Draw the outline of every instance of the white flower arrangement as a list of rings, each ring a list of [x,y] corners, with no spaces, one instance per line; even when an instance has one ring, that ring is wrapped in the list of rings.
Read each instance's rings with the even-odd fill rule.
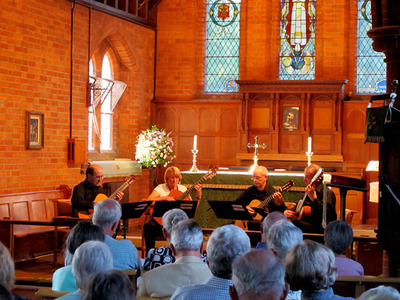
[[[165,167],[172,162],[175,157],[175,155],[172,149],[174,144],[172,138],[170,137],[171,131],[167,134],[165,129],[158,129],[156,125],[153,125],[151,128],[144,131],[137,137],[136,149],[136,153],[135,158],[139,163],[148,168],[153,167],[160,165]]]

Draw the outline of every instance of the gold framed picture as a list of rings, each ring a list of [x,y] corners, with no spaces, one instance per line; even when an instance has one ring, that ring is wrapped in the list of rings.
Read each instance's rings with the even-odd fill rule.
[[[300,129],[299,128],[299,107],[283,107],[283,115],[282,113],[283,119],[282,121],[283,129],[291,131]]]
[[[30,111],[26,111],[26,149],[42,149],[44,146],[44,114],[40,112]]]

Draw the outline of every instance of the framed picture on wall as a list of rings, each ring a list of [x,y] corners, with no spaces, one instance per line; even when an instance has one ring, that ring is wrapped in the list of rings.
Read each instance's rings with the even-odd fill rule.
[[[40,112],[26,111],[26,149],[42,149],[44,146],[44,114]]]
[[[282,113],[283,119],[283,128],[290,131],[299,129],[299,107],[283,107],[283,115]]]

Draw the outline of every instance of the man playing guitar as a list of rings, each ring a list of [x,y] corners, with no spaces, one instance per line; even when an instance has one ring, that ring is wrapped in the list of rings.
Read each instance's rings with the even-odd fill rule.
[[[95,164],[91,164],[86,170],[86,179],[82,182],[76,186],[74,188],[71,200],[72,206],[72,216],[77,218],[79,211],[89,214],[89,210],[93,210],[93,203],[96,197],[100,194],[104,194],[104,189],[100,186],[103,178],[103,170],[100,165]],[[116,196],[116,200],[121,200],[125,194],[123,192],[118,192]]]
[[[304,202],[303,208],[305,212],[299,214],[294,211],[289,210],[285,210],[284,215],[290,220],[292,220],[293,224],[300,228],[303,232],[312,233],[323,233],[324,231],[322,226],[323,208],[323,173],[321,167],[315,164],[312,164],[305,169],[304,177],[304,181],[307,185],[305,189]],[[336,198],[334,193],[329,189],[327,189],[327,223],[337,219],[335,205],[336,207]]]

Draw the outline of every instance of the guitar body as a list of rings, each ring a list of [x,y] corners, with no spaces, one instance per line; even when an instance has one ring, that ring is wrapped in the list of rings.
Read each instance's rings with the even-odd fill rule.
[[[134,175],[129,175],[131,176],[128,176],[124,183],[115,191],[112,195],[108,196],[102,193],[98,194],[95,198],[93,202],[94,203],[99,202],[106,199],[111,199],[116,200],[116,196],[118,192],[121,192],[126,189],[129,185],[135,181],[135,179]],[[93,214],[93,209],[89,209],[88,211],[78,211],[78,217],[82,219],[91,219],[91,215]]]
[[[215,176],[217,172],[217,168],[213,167],[199,180],[196,182],[189,188],[184,192],[182,192],[179,190],[174,190],[170,192],[168,196],[180,201],[185,200],[190,200],[189,196],[190,194],[194,189],[197,184],[200,184],[207,180],[211,179]],[[156,222],[162,226],[162,217],[153,217],[153,218]],[[152,211],[151,214],[153,213]]]
[[[82,219],[88,219],[92,218],[90,217],[93,213],[93,209],[89,209],[88,212],[84,211],[78,211],[78,217]],[[102,193],[101,193],[97,195],[94,200],[93,203],[99,202],[106,199],[108,199],[110,198],[106,195]]]
[[[261,209],[257,210],[259,211],[254,213],[256,214],[253,216],[253,220],[257,220],[261,221],[269,212],[267,206],[266,206],[262,208],[265,212],[264,216],[262,213],[260,215]],[[251,207],[257,207],[264,201],[257,199],[255,199],[251,201],[249,205]]]
[[[170,192],[168,196],[171,197],[173,197],[175,200],[183,194],[184,193],[179,190],[174,190]],[[163,226],[162,221],[162,217],[153,217],[153,218],[159,225]],[[190,200],[189,196],[187,196],[183,199],[178,199],[181,200]],[[152,215],[152,212],[151,213]]]
[[[300,212],[297,217],[298,218],[292,219],[295,220],[302,220],[300,219],[304,216],[310,216],[311,214],[311,207],[307,205],[305,206],[303,206]]]

